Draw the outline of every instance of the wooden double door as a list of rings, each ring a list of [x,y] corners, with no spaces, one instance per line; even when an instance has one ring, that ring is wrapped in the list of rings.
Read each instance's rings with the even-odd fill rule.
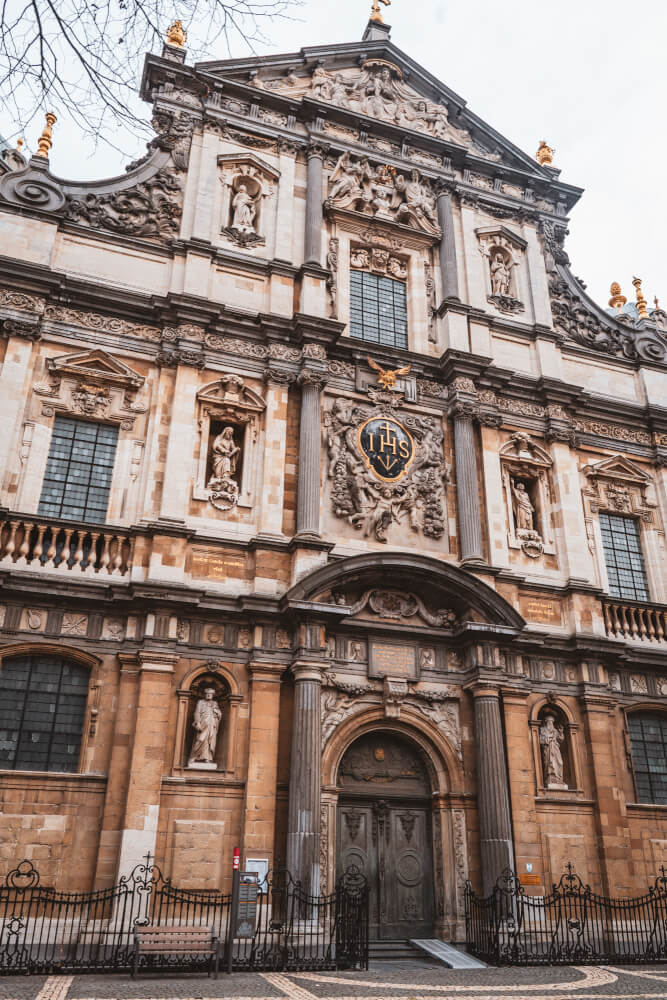
[[[337,871],[342,873],[351,865],[356,865],[368,879],[370,891],[370,936],[373,941],[433,937],[434,895],[430,809],[424,801],[379,798],[362,800],[356,798],[340,799],[338,808]]]

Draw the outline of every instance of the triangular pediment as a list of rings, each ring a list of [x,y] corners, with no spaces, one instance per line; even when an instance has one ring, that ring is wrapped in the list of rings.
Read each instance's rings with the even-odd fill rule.
[[[650,477],[639,467],[628,459],[622,456],[613,456],[596,463],[591,463],[585,467],[583,471],[588,478],[607,478],[637,484],[645,484],[651,482]]]
[[[276,56],[198,63],[195,71],[213,79],[241,84],[256,91],[260,104],[264,93],[286,98],[291,102],[315,102],[323,107],[325,120],[331,121],[333,107],[342,118],[361,125],[366,120],[400,130],[406,142],[420,135],[466,150],[468,156],[499,163],[530,173],[540,182],[553,183],[556,173],[546,169],[470,111],[461,97],[389,41],[367,41],[358,43],[303,48],[300,52]]]
[[[79,378],[84,378],[90,381],[102,381],[108,383],[137,389],[141,387],[145,380],[140,374],[113,356],[101,349],[60,356],[49,360],[47,364],[50,373],[61,377],[68,376]]]

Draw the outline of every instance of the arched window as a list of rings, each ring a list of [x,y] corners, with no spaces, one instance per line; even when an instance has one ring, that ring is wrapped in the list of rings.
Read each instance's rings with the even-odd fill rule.
[[[667,805],[667,715],[656,712],[638,712],[628,715],[628,721],[636,792],[638,802],[662,805]]]
[[[2,663],[0,671],[0,768],[18,770],[72,772],[77,771],[89,682],[89,673],[85,667],[51,654],[46,655],[35,653],[6,658]]]

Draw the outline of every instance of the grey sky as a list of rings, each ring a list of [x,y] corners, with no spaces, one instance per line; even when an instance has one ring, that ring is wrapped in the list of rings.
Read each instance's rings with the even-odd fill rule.
[[[667,6],[659,0],[636,0],[630,10],[623,0],[561,0],[556,4],[539,4],[532,0],[396,0],[382,12],[392,27],[392,41],[465,99],[470,109],[531,155],[543,137],[556,149],[555,165],[562,169],[561,179],[587,189],[573,214],[567,246],[575,273],[587,282],[589,293],[606,306],[611,280],[618,280],[629,299],[635,295],[630,280],[638,274],[650,304],[656,294],[667,308],[667,276],[664,231],[667,220],[667,185],[664,180],[666,145],[664,113],[667,102]],[[306,0],[295,22],[268,25],[271,46],[261,46],[259,52],[296,51],[300,46],[360,39],[370,12],[371,0]],[[123,163],[141,153],[144,141],[118,135],[125,158],[100,145],[94,153],[62,119],[55,128],[51,165],[53,172],[71,179],[101,177],[123,171]],[[0,118],[0,133],[12,134],[12,124]],[[191,42],[196,37],[196,26],[189,26]],[[223,59],[228,54],[220,49],[212,54]],[[239,43],[232,56],[245,54]],[[26,137],[34,147],[36,135]]]

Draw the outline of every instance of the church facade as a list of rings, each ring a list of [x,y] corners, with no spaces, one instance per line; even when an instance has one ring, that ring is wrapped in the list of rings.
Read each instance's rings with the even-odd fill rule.
[[[287,55],[190,65],[178,31],[145,64],[141,95],[152,105],[155,133],[145,156],[118,178],[81,184],[57,178],[57,126],[51,118],[32,159],[6,148],[0,160],[0,404],[4,416],[0,447],[0,875],[27,857],[47,885],[74,892],[109,886],[150,853],[173,883],[185,888],[228,888],[234,847],[250,871],[284,865],[314,893],[330,891],[342,870],[355,863],[370,879],[372,937],[462,939],[465,881],[486,892],[509,865],[532,894],[546,893],[569,861],[595,890],[624,897],[643,893],[667,858],[667,624],[665,554],[667,438],[667,313],[647,305],[638,279],[629,301],[615,285],[608,309],[594,304],[571,272],[565,245],[568,215],[582,191],[562,181],[545,143],[534,158],[515,147],[469,110],[462,99],[396,47],[386,26],[372,19],[361,42],[310,47]]]

